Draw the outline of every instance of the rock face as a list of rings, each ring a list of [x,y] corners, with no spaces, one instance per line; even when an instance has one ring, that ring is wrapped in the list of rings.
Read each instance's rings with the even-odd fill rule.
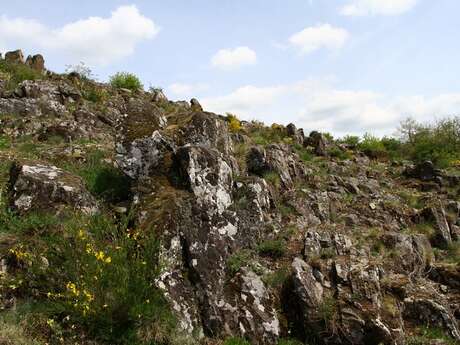
[[[97,212],[97,204],[95,200],[85,188],[81,179],[53,166],[46,165],[35,162],[29,163],[18,163],[12,167],[10,186],[10,202],[15,210],[23,214],[32,211],[38,211],[53,210],[57,212],[64,207],[68,207],[80,210],[88,214],[93,214]]]
[[[407,168],[373,160],[356,151],[351,159],[339,159],[332,154],[335,143],[324,134],[314,131],[307,137],[296,125],[266,127],[242,121],[236,134],[223,116],[204,111],[198,101],[170,102],[161,91],[134,93],[87,81],[75,75],[61,76],[45,72],[42,80],[26,81],[0,95],[0,135],[12,140],[11,148],[0,150],[0,159],[13,160],[19,139],[30,138],[46,147],[34,161],[20,160],[11,168],[8,195],[10,207],[21,216],[36,211],[63,216],[66,212],[103,213],[136,232],[140,239],[153,238],[158,241],[158,249],[153,256],[159,271],[149,283],[169,304],[178,322],[178,331],[199,338],[206,344],[220,344],[225,337],[242,337],[257,345],[275,345],[287,337],[307,344],[404,345],[427,326],[441,329],[452,339],[459,341],[460,295],[459,270],[455,252],[460,238],[460,213],[458,177],[436,169],[428,162]],[[70,160],[75,164],[83,164],[91,158],[101,163],[99,157],[87,156],[96,150],[104,150],[104,162],[125,178],[131,188],[128,197],[119,204],[92,196],[80,178],[55,166]],[[26,64],[40,71],[45,68],[39,55],[27,59]],[[23,63],[22,52],[8,54],[9,62]],[[129,214],[128,225],[119,219],[121,213]],[[5,265],[0,256],[0,273]]]

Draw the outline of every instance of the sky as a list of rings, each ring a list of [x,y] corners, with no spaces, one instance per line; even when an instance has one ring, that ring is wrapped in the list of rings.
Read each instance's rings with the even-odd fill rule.
[[[146,87],[162,87],[169,99],[180,100],[196,97],[206,110],[222,114],[232,112],[242,119],[284,124],[293,123],[307,132],[314,130],[327,131],[337,136],[370,133],[381,136],[394,134],[401,120],[411,116],[421,122],[460,114],[460,23],[458,19],[460,0],[143,0],[78,0],[45,0],[39,1],[23,0],[19,1],[3,1],[0,10],[0,53],[21,48],[26,55],[40,53],[45,57],[47,69],[63,73],[69,65],[78,65],[81,61],[88,65],[98,80],[105,81],[117,71],[127,71],[138,75]]]

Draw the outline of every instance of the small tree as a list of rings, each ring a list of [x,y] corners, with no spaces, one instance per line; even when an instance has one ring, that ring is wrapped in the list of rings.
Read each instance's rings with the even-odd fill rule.
[[[133,91],[137,91],[143,88],[143,85],[140,80],[137,76],[131,73],[127,72],[117,72],[117,73],[110,77],[110,83],[112,87],[117,88],[123,88],[128,89]]]

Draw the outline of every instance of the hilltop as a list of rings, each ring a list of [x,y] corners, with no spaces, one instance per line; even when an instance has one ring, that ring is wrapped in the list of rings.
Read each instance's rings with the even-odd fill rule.
[[[330,134],[313,131],[307,135],[293,124],[287,126],[241,121],[233,114],[223,116],[203,110],[198,100],[169,101],[160,88],[144,91],[136,76],[124,73],[116,74],[109,83],[95,82],[83,67],[60,75],[47,70],[41,54],[24,59],[21,51],[7,53],[0,63],[0,344],[206,344],[210,345],[377,344],[457,344],[460,340],[460,151],[459,118],[446,119],[433,126],[406,122],[401,129],[407,140],[374,137],[333,139]]]

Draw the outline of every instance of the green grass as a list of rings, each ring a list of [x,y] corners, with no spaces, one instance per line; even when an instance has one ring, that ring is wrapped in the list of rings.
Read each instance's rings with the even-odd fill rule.
[[[257,249],[259,254],[263,256],[266,256],[274,258],[279,258],[283,256],[286,252],[286,245],[285,241],[281,240],[266,240],[258,245]]]
[[[291,272],[289,268],[284,266],[271,273],[264,275],[263,280],[267,285],[273,288],[281,288],[285,282],[286,282],[289,277]]]
[[[223,345],[251,345],[251,343],[244,339],[235,337],[233,337],[224,341]]]
[[[268,183],[272,185],[277,189],[279,189],[281,185],[281,181],[280,177],[278,173],[273,171],[271,171],[264,174],[263,177],[267,182]]]
[[[9,137],[0,135],[0,150],[5,150],[10,148],[11,146],[11,139]]]
[[[110,202],[117,202],[129,199],[131,182],[122,172],[104,161],[105,153],[101,151],[97,150],[88,155],[86,161],[83,163],[70,162],[65,164],[63,168],[80,176],[83,178],[88,189],[91,193]]]
[[[408,345],[431,345],[433,340],[442,340],[443,344],[450,345],[454,345],[459,343],[450,337],[446,335],[444,331],[438,328],[423,328],[418,331],[419,334],[406,339]]]
[[[227,267],[229,271],[232,276],[236,274],[241,268],[249,265],[251,260],[251,252],[248,250],[242,249],[231,255],[227,262]]]

